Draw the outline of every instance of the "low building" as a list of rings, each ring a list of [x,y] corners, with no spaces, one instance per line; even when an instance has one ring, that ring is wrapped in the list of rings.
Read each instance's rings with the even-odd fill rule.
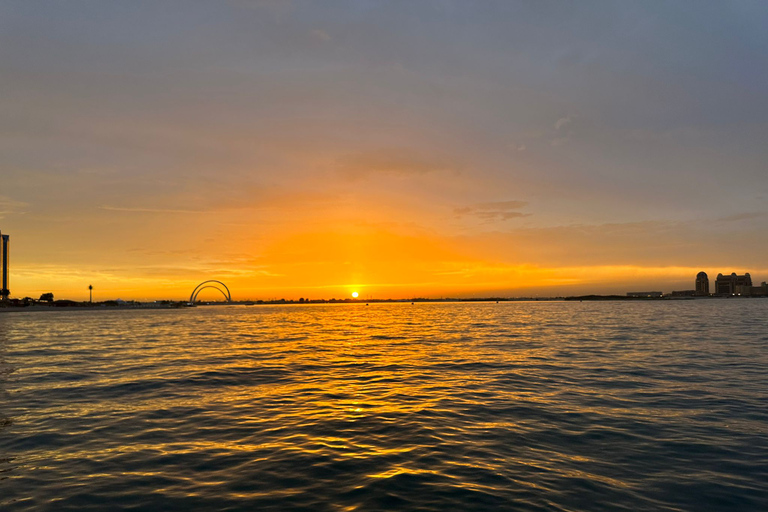
[[[759,286],[755,286],[737,285],[735,288],[735,295],[740,296],[755,297],[768,295],[768,285],[764,282]]]
[[[663,292],[657,291],[649,291],[645,292],[628,292],[626,297],[643,298],[660,298],[663,296]]]
[[[672,291],[670,295],[672,297],[693,297],[698,295],[697,290],[684,290],[682,291]]]

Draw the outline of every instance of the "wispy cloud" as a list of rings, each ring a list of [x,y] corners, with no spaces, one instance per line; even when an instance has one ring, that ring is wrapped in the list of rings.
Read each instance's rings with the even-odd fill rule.
[[[325,31],[320,29],[315,29],[310,32],[310,34],[314,39],[326,42],[331,40],[331,36]]]
[[[470,215],[487,220],[507,220],[517,218],[530,216],[531,214],[518,211],[528,205],[527,201],[513,200],[508,201],[490,202],[478,203],[464,207],[454,209],[454,213],[460,216]]]
[[[278,20],[282,21],[294,8],[293,2],[290,0],[230,0],[231,4],[242,8],[251,9],[259,9],[268,12]]]
[[[562,117],[557,120],[554,125],[555,131],[556,132],[551,142],[551,146],[559,146],[568,142],[572,134],[573,119],[570,115],[568,116]]]
[[[566,116],[558,119],[555,124],[555,128],[557,131],[561,131],[567,127],[572,124],[572,119],[570,116]]]
[[[768,214],[765,212],[746,212],[744,213],[736,214],[728,216],[723,217],[716,219],[719,222],[736,222],[740,221],[764,217]]]
[[[110,211],[144,213],[161,213],[184,214],[198,214],[209,213],[205,210],[195,210],[175,209],[153,208],[129,207],[120,207],[104,205],[97,207],[100,209]]]
[[[5,196],[0,196],[0,218],[4,218],[6,215],[13,214],[24,213],[24,209],[29,205],[27,203],[15,200]]]
[[[372,174],[387,174],[404,176],[415,175],[421,175],[434,172],[454,170],[452,166],[436,158],[427,157],[409,148],[387,148],[345,155],[337,159],[335,167],[340,174],[350,180],[357,180]]]

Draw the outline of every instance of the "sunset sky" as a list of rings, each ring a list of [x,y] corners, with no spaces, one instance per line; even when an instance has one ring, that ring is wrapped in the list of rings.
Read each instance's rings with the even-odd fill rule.
[[[692,289],[696,272],[750,272],[756,282],[768,279],[768,4],[763,1],[600,2],[528,1],[84,1],[0,0],[0,231],[11,235],[11,293],[15,298],[53,292],[57,298],[85,299],[92,283],[95,299],[183,299],[204,279],[222,279],[237,299],[362,297],[517,296]]]

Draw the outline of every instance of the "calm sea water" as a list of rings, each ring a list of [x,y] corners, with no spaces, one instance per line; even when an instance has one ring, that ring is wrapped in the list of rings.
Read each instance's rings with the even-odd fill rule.
[[[9,313],[0,315],[0,510],[313,510],[558,510],[768,510],[768,299],[661,302],[421,304],[219,307],[178,310]]]

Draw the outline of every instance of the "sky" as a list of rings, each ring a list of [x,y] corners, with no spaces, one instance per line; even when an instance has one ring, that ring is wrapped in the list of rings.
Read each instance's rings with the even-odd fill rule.
[[[223,280],[235,299],[343,298],[358,290],[362,298],[540,296],[692,289],[696,272],[750,272],[757,283],[768,278],[768,5],[763,1],[430,1],[70,0],[0,0],[0,231],[11,236],[11,293],[18,298],[52,291],[57,298],[84,299],[94,286],[94,299],[183,299],[206,278]]]

